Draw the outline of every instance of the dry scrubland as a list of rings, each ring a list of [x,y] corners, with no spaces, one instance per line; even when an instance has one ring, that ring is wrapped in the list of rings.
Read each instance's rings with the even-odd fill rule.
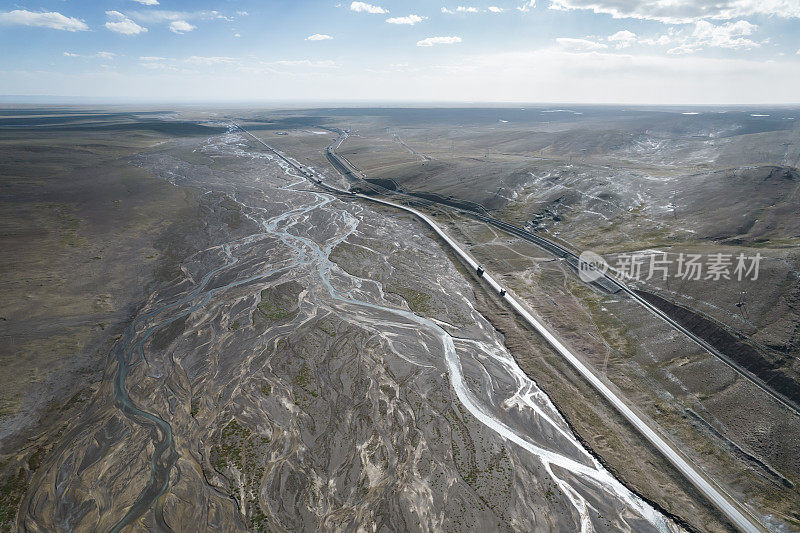
[[[132,325],[115,343],[102,377],[91,390],[60,410],[60,419],[28,444],[4,443],[4,508],[21,529],[108,530],[116,525],[146,528],[249,530],[366,529],[376,526],[406,530],[573,530],[581,526],[583,498],[593,503],[588,519],[602,528],[648,530],[665,520],[618,483],[581,447],[548,399],[514,366],[498,332],[476,310],[472,284],[415,221],[325,195],[275,162],[262,146],[236,132],[190,138],[184,135],[127,157],[129,165],[191,194],[197,205],[192,225],[174,237],[169,248],[180,261],[148,286],[148,297],[136,305]],[[476,408],[461,400],[465,389],[484,413],[524,430],[528,441],[547,450],[568,466],[556,466],[515,445],[474,415]],[[320,160],[321,141],[306,126],[281,124],[283,149],[300,159]],[[505,404],[521,404],[523,409],[501,409]]]
[[[338,152],[380,183],[477,202],[497,216],[579,249],[592,249],[609,257],[646,248],[675,253],[761,253],[765,258],[757,282],[648,282],[637,287],[685,307],[745,344],[762,366],[790,380],[798,379],[798,244],[798,127],[791,119],[797,109],[709,111],[683,116],[680,109],[529,109],[325,109],[296,111],[184,110],[180,116],[162,111],[8,109],[0,111],[1,269],[0,371],[7,375],[0,396],[0,521],[1,527],[110,529],[132,508],[139,527],[214,527],[257,530],[383,525],[406,529],[577,529],[580,518],[573,503],[540,461],[486,428],[456,398],[435,332],[439,328],[454,340],[467,387],[505,423],[522,426],[535,443],[584,460],[566,426],[625,484],[683,524],[697,531],[726,531],[728,524],[556,355],[493,297],[415,220],[389,209],[326,199],[281,170],[258,145],[224,129],[234,119],[281,152],[343,183],[324,155],[339,130],[350,130]],[[793,413],[629,300],[585,286],[566,264],[533,246],[447,208],[430,213],[587,360],[709,474],[774,528],[800,529],[800,425]],[[647,527],[610,495],[557,468],[556,472],[597,506],[590,519],[600,531]],[[543,402],[528,420],[515,408],[520,381],[478,347],[499,353],[507,348],[522,368],[552,399],[565,421]],[[131,401],[170,426],[173,442],[146,416],[125,416],[117,407],[115,345],[133,353],[139,340],[145,357],[131,367],[126,382]],[[167,492],[159,498],[150,477],[169,480]],[[136,316],[133,340],[121,335]]]
[[[633,110],[578,108],[551,113],[552,109],[490,110],[318,110],[319,123],[351,130],[338,151],[373,180],[414,192],[431,192],[480,203],[498,217],[543,234],[576,250],[592,249],[613,262],[620,254],[643,250],[666,251],[674,262],[680,253],[763,255],[757,281],[650,280],[633,285],[683,307],[732,339],[719,344],[760,371],[759,375],[787,396],[798,398],[800,339],[800,175],[796,169],[800,155],[800,109],[698,110],[699,115],[683,115],[680,110]],[[699,463],[745,501],[782,521],[798,526],[798,418],[720,362],[626,299],[595,292],[580,282],[569,268],[527,244],[460,216],[447,224],[492,269],[503,273],[508,285],[527,300],[596,367],[673,437]],[[525,348],[513,350],[525,369],[549,391],[581,436],[629,482],[668,509],[680,510],[679,499],[652,484],[652,474],[632,468],[615,435],[580,412],[565,380],[551,379],[542,362],[525,356]]]
[[[52,439],[45,430],[83,407],[99,386],[111,346],[151,288],[179,274],[179,261],[193,248],[184,238],[198,229],[201,204],[195,191],[177,188],[133,166],[128,157],[181,136],[213,133],[217,130],[183,122],[164,122],[162,113],[101,111],[78,109],[0,109],[0,284],[0,373],[5,377],[0,388],[2,502],[0,524],[8,528],[28,481],[39,466]]]

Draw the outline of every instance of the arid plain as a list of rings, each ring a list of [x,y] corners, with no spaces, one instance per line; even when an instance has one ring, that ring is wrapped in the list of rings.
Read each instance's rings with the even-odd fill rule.
[[[405,201],[413,194],[442,201],[419,206],[495,275],[691,461],[770,530],[800,528],[797,402],[799,333],[798,109],[532,108],[247,110],[243,109],[124,110],[11,108],[0,111],[2,202],[2,408],[0,480],[3,527],[21,531],[219,528],[224,530],[375,529],[388,530],[579,530],[728,530],[731,525],[535,332],[519,320],[425,225],[405,212],[328,192],[286,161],[309,169],[324,182]],[[483,212],[578,251],[593,250],[612,262],[631,252],[762,255],[758,280],[683,280],[673,275],[630,283],[727,356],[727,364],[630,298],[584,283],[567,261],[473,216]],[[326,151],[331,146],[361,172],[367,183],[339,174]]]

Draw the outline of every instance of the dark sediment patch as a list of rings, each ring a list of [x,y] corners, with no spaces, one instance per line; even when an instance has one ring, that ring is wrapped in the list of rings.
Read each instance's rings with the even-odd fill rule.
[[[185,331],[187,316],[181,316],[181,317],[173,321],[169,325],[160,328],[156,330],[152,337],[151,344],[151,348],[155,350],[162,350],[166,348]]]
[[[149,120],[124,123],[116,122],[93,123],[89,122],[66,122],[50,124],[43,119],[41,123],[30,123],[24,122],[0,121],[0,130],[20,132],[24,131],[71,132],[91,132],[116,133],[146,131],[173,136],[212,135],[226,132],[227,128],[209,126],[192,122],[168,122],[156,120]]]
[[[715,322],[687,308],[680,306],[654,294],[645,291],[635,290],[638,295],[668,315],[682,326],[707,342],[717,350],[726,356],[734,363],[754,375],[770,388],[783,396],[796,406],[800,406],[800,383],[783,372],[776,364],[769,360],[755,348],[743,340],[737,338]]]
[[[373,178],[366,178],[365,181],[391,191],[399,191],[399,186],[393,179]]]
[[[487,211],[481,204],[453,197],[430,192],[410,192],[409,194],[413,196],[459,209],[482,213]]]

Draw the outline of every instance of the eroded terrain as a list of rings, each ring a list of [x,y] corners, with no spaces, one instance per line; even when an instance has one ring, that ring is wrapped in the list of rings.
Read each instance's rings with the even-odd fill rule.
[[[762,276],[743,297],[738,286],[649,281],[637,287],[684,305],[745,339],[771,371],[796,376],[796,251],[794,125],[778,117],[762,123],[739,117],[706,119],[637,111],[622,119],[607,112],[529,111],[499,110],[327,110],[265,112],[247,116],[198,113],[194,123],[161,116],[175,130],[169,139],[148,137],[115,163],[121,169],[160,184],[161,202],[146,197],[136,219],[156,241],[142,240],[148,270],[136,270],[140,293],[121,285],[113,302],[146,298],[129,318],[119,313],[95,336],[109,362],[98,361],[90,388],[65,381],[63,389],[83,391],[35,424],[6,416],[3,471],[3,520],[23,531],[157,529],[288,530],[317,529],[466,530],[676,530],[727,530],[728,523],[548,346],[492,296],[420,222],[399,211],[331,196],[242,132],[198,136],[197,128],[225,129],[234,120],[332,184],[349,185],[329,164],[324,151],[332,145],[381,184],[481,203],[484,210],[577,248],[591,248],[607,256],[643,249],[678,252],[759,251],[766,257]],[[798,426],[795,416],[721,362],[631,301],[583,284],[566,264],[540,249],[452,209],[431,208],[429,213],[521,299],[685,454],[772,530],[796,528]],[[96,245],[83,211],[77,225],[64,209],[56,210],[61,246]],[[144,225],[158,206],[186,198],[174,224]],[[70,346],[56,361],[87,353],[83,346]],[[89,319],[100,321],[108,304],[98,303]],[[117,258],[135,247],[117,245]],[[115,270],[105,282],[125,277]],[[747,158],[743,147],[759,145]],[[741,222],[727,215],[741,209]]]
[[[490,324],[476,311],[472,285],[418,224],[324,194],[236,132],[188,147],[149,152],[132,159],[137,167],[211,198],[216,243],[181,262],[182,276],[153,293],[114,348],[103,383],[76,419],[66,421],[35,473],[16,522],[22,530],[153,528],[246,530],[351,529],[530,529],[669,530],[675,525],[616,481],[580,444],[546,395],[521,371]]]
[[[491,215],[541,234],[578,252],[589,249],[601,254],[612,264],[627,253],[655,254],[673,261],[666,280],[656,277],[629,283],[691,326],[759,380],[791,400],[799,394],[797,366],[798,227],[798,197],[796,109],[744,110],[586,108],[570,110],[540,108],[440,110],[426,115],[422,110],[377,109],[319,110],[317,115],[349,131],[337,151],[373,183],[448,202]],[[797,528],[797,415],[632,300],[598,292],[579,281],[574,271],[553,255],[454,210],[439,219],[490,271],[503,273],[503,282],[532,305],[594,368],[616,386],[701,465],[774,528]],[[583,401],[568,393],[576,388],[557,366],[527,355],[528,342],[510,333],[511,324],[502,317],[493,320],[505,333],[523,369],[542,383],[580,434],[628,482],[669,509],[687,509],[668,485],[652,483],[658,470],[631,465],[622,450],[634,444],[599,411],[597,420],[589,420],[584,413],[597,410],[593,400]],[[761,255],[758,279],[683,280],[677,277],[677,257],[690,254]]]

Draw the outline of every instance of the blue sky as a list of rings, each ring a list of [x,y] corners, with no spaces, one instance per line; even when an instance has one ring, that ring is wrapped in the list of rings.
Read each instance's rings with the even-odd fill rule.
[[[358,2],[276,0],[256,2],[224,0],[109,0],[105,1],[35,0],[28,2],[0,1],[0,94],[70,96],[179,101],[369,101],[653,103],[798,103],[800,96],[800,0],[492,0],[485,2],[380,1]]]

